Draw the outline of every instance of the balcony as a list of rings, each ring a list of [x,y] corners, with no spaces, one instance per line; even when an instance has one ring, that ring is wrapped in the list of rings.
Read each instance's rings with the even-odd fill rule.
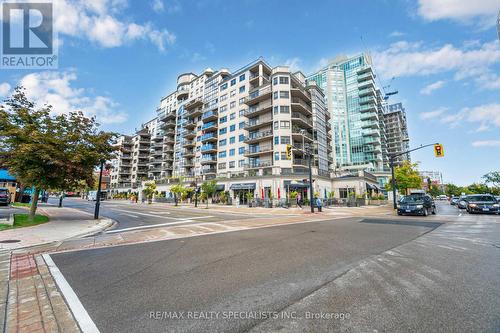
[[[162,150],[155,150],[149,153],[151,154],[149,155],[154,156],[162,156],[163,152]]]
[[[170,121],[165,121],[161,126],[162,130],[163,129],[175,128],[176,124],[176,122],[172,120],[168,120]]]
[[[309,160],[307,159],[297,158],[293,158],[292,160],[292,164],[293,166],[308,167],[309,165]]]
[[[188,139],[192,139],[196,137],[196,132],[193,130],[186,130],[183,135],[183,138]]]
[[[208,132],[217,131],[218,126],[217,122],[213,121],[214,122],[209,122],[202,125],[202,129],[204,132]]]
[[[267,145],[263,146],[251,147],[249,149],[245,150],[244,156],[247,157],[259,156],[259,155],[272,153],[273,151],[273,146],[271,145]]]
[[[151,173],[159,173],[161,172],[161,168],[159,167],[155,168],[150,168],[148,171]]]
[[[204,142],[216,142],[217,140],[217,133],[215,132],[210,132],[212,133],[207,133],[201,136],[201,141]]]
[[[161,169],[165,171],[168,171],[173,169],[173,168],[172,164],[164,164]]]
[[[272,90],[270,85],[269,84],[267,85],[262,87],[256,90],[250,92],[248,98],[245,102],[248,106],[253,105],[271,97],[271,94]]]
[[[377,121],[363,121],[361,124],[361,128],[378,128],[379,126],[379,122]]]
[[[366,112],[361,115],[360,120],[364,121],[365,120],[379,120],[378,118],[378,114],[375,112]]]
[[[183,127],[190,130],[195,129],[197,125],[197,122],[193,121],[188,121],[184,123]]]
[[[292,112],[291,119],[293,123],[297,123],[307,128],[311,128],[313,126],[313,122],[312,119],[306,117],[302,114],[298,112]]]
[[[246,170],[260,168],[272,167],[273,166],[272,161],[263,161],[261,162],[251,162],[245,165],[244,169]]]
[[[263,127],[267,125],[271,125],[273,121],[273,119],[270,115],[270,117],[260,117],[257,119],[255,119],[255,118],[245,124],[245,129],[249,130],[250,131],[255,130],[259,128]]]
[[[200,162],[202,165],[211,164],[216,164],[217,162],[217,158],[214,156],[202,156]]]
[[[366,80],[368,81],[363,81],[358,83],[358,89],[362,90],[363,89],[367,89],[371,88],[373,89],[375,88],[373,80]]]
[[[188,97],[189,95],[189,88],[185,85],[181,87],[177,90],[177,100],[182,100]]]
[[[208,144],[201,146],[201,152],[206,153],[210,153],[217,152],[217,146],[212,144]]]
[[[273,131],[271,130],[266,130],[268,131],[263,131],[255,133],[251,133],[248,137],[246,137],[244,142],[248,144],[256,143],[262,141],[266,140],[271,139],[273,135]]]
[[[196,142],[193,140],[187,140],[183,143],[182,147],[186,148],[190,147],[194,147],[196,146]]]
[[[362,105],[360,107],[360,112],[369,112],[376,111],[376,105],[372,103],[368,104]]]
[[[265,105],[258,105],[250,107],[249,109],[245,111],[244,116],[247,116],[245,117],[250,118],[255,117],[264,113],[269,112],[272,110],[272,105],[273,104],[269,103]]]
[[[291,106],[292,112],[294,111],[299,112],[307,116],[311,116],[312,115],[312,111],[311,106],[306,103],[300,99],[295,99],[294,97],[291,102]]]
[[[218,113],[216,111],[210,110],[212,111],[207,111],[203,114],[202,119],[203,122],[209,122],[207,121],[217,120],[218,118]]]
[[[203,114],[203,112],[202,108],[196,108],[197,109],[193,109],[191,112],[187,113],[187,117],[194,118]]]
[[[202,98],[197,98],[185,104],[184,109],[187,110],[191,110],[198,107],[202,107],[204,103]]]
[[[372,88],[371,87],[364,89],[360,89],[358,92],[359,97],[370,96],[375,96],[375,90]]]
[[[292,136],[293,140],[296,140],[301,142],[303,137],[305,140],[306,141],[313,141],[313,137],[312,134],[306,131],[301,131],[301,129],[299,128],[293,128],[292,131]]]
[[[359,82],[365,81],[368,80],[374,80],[374,77],[371,71],[368,72],[363,74],[358,75],[357,80]]]
[[[270,78],[270,76],[265,74],[261,75],[258,73],[251,73],[249,77],[249,83],[252,84],[257,84],[259,80],[260,77],[262,77],[264,81],[262,82],[269,82]]]
[[[194,163],[192,159],[185,159],[184,162],[183,167],[187,168],[191,168],[194,167]]]
[[[292,98],[295,97],[297,97],[303,100],[310,102],[311,100],[308,94],[305,90],[297,88],[291,88],[290,91]]]
[[[182,152],[184,157],[187,158],[191,158],[195,156],[195,152],[191,149],[184,149]]]
[[[175,143],[175,139],[174,136],[167,136],[169,137],[165,137],[163,142],[165,143],[163,144],[173,144]]]
[[[205,168],[207,169],[203,169],[202,168],[201,173],[206,175],[207,174],[215,174],[217,173],[217,169],[215,168]]]
[[[380,131],[377,129],[371,129],[369,130],[364,130],[362,134],[364,136],[370,136],[379,137],[380,135]]]
[[[374,103],[376,102],[375,98],[372,96],[365,96],[367,97],[363,97],[359,98],[359,104],[361,105],[365,104]]]

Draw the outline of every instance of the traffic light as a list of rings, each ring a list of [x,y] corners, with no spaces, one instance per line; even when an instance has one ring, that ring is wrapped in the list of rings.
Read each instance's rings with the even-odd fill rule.
[[[444,157],[444,152],[443,145],[441,144],[435,144],[434,147],[435,156],[438,157]]]
[[[287,159],[291,159],[292,157],[292,146],[288,144],[286,147],[286,153]]]

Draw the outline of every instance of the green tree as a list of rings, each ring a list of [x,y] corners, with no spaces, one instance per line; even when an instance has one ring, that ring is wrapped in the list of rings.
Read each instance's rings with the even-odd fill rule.
[[[474,183],[466,187],[472,194],[478,194],[489,193],[490,191],[489,187],[485,184],[478,183]]]
[[[408,189],[417,188],[421,188],[422,184],[422,178],[421,178],[417,168],[419,163],[411,163],[408,161],[404,161],[402,165],[395,167],[395,174],[396,188],[402,193],[406,193]],[[392,178],[386,185],[386,189],[389,191],[392,191]]]
[[[445,193],[437,186],[433,185],[431,185],[430,190],[429,188],[428,192],[431,196],[436,197]]]
[[[213,200],[213,196],[216,192],[217,188],[217,181],[215,180],[205,181],[201,186],[201,188],[204,193],[206,193],[208,199],[209,198],[210,198],[211,202]],[[208,200],[207,198],[207,209],[208,207]]]
[[[26,97],[25,88],[17,87],[12,96],[5,101],[0,107],[0,166],[5,167],[24,185],[34,189],[30,211],[30,218],[34,218],[36,212],[40,190],[45,189],[67,190],[79,186],[79,181],[85,181],[90,187],[93,182],[93,172],[102,160],[113,158],[115,134],[97,130],[99,125],[94,118],[86,118],[82,112],[72,112],[68,114],[52,115],[52,106],[48,105],[38,107]]]
[[[153,195],[156,194],[156,184],[153,180],[152,182],[149,182],[145,183],[145,187],[143,190],[143,192],[147,199],[148,204],[151,204],[152,202]]]
[[[450,183],[445,185],[445,194],[451,197],[452,196],[459,196],[461,193],[461,188],[458,186]]]
[[[178,204],[178,200],[182,195],[185,191],[185,186],[181,183],[183,182],[179,182],[171,187],[170,190],[174,195],[175,205],[176,207]]]
[[[485,181],[487,184],[491,184],[492,186],[496,188],[500,188],[500,171],[494,171],[487,174],[486,174],[482,177]]]

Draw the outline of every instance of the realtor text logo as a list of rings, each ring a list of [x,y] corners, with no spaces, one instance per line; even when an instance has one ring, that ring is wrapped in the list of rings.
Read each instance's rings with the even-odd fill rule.
[[[54,44],[53,15],[53,7],[52,3],[16,2],[17,3],[5,2],[2,5],[2,33],[1,68],[6,69],[10,68],[15,69],[36,69],[57,68],[57,56]]]

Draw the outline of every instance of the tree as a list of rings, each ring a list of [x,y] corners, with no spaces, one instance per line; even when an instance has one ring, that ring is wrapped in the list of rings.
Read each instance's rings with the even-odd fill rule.
[[[209,198],[210,198],[211,201],[213,201],[213,196],[216,192],[217,188],[217,184],[216,180],[205,181],[201,186],[201,188],[204,193],[206,193],[208,199]],[[207,198],[207,209],[208,207],[208,200]]]
[[[461,188],[456,185],[450,183],[445,185],[445,194],[448,196],[459,196],[461,193]]]
[[[417,168],[419,163],[412,163],[408,161],[404,161],[402,165],[395,167],[395,175],[396,187],[401,193],[406,193],[408,189],[417,188],[421,188],[422,184],[422,179],[419,174]],[[386,189],[389,191],[392,191],[392,178],[386,185]]]
[[[185,191],[185,187],[180,181],[178,184],[174,185],[170,188],[170,192],[174,194],[175,206],[179,205],[178,204],[178,198],[182,196],[182,192],[183,194]]]
[[[147,199],[148,204],[151,204],[152,200],[154,194],[156,194],[156,184],[153,180],[152,182],[149,182],[145,183],[145,187],[143,190],[143,192]]]
[[[497,188],[500,187],[500,171],[493,171],[481,177],[485,180],[485,181],[487,184],[491,184],[492,186]]]
[[[438,186],[432,185],[431,185],[428,191],[428,192],[432,197],[436,197],[443,194],[444,193]]]
[[[54,189],[65,190],[77,187],[79,182],[83,180],[90,186],[93,181],[93,172],[100,161],[112,158],[115,148],[112,144],[115,138],[116,134],[97,130],[99,125],[94,118],[87,118],[79,111],[66,114],[53,115],[52,106],[48,105],[38,107],[26,97],[25,88],[17,87],[11,97],[6,100],[4,105],[0,105],[0,166],[6,167],[24,186],[34,188],[30,212],[30,218],[34,217],[36,212],[39,193],[42,189]]]

